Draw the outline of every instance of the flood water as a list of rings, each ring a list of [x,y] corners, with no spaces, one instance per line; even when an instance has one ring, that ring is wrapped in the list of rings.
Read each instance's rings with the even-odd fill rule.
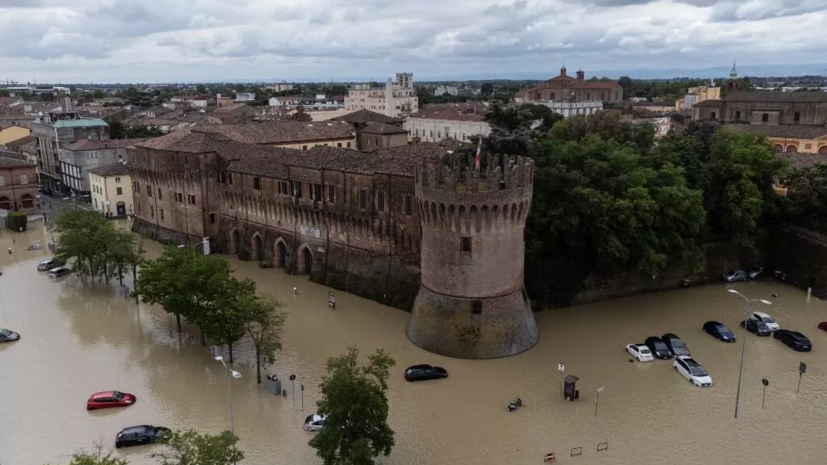
[[[286,381],[287,398],[272,396],[256,383],[249,346],[237,347],[235,368],[244,376],[231,382],[235,429],[248,464],[320,464],[301,425],[313,410],[325,361],[355,343],[365,353],[384,347],[398,362],[390,383],[391,422],[398,443],[384,464],[541,464],[545,453],[554,451],[561,463],[632,465],[646,464],[827,463],[827,333],[815,329],[818,322],[827,319],[827,305],[798,290],[770,280],[733,286],[752,298],[767,298],[774,303],[768,310],[784,327],[804,332],[815,345],[812,353],[798,354],[772,338],[748,336],[739,419],[732,419],[741,344],[723,344],[700,331],[704,320],[718,319],[735,331],[745,308],[743,301],[716,284],[539,313],[540,343],[530,351],[507,359],[477,361],[449,359],[428,353],[411,344],[403,334],[408,314],[338,291],[336,311],[327,307],[327,288],[273,269],[261,270],[256,263],[230,259],[239,276],[255,278],[261,290],[282,298],[289,313],[279,360],[270,370]],[[0,235],[0,325],[22,333],[21,342],[0,345],[0,460],[3,465],[67,464],[72,453],[101,441],[112,448],[117,431],[135,424],[153,424],[215,433],[230,427],[227,381],[221,364],[214,361],[191,326],[180,339],[172,319],[161,309],[116,296],[114,286],[85,287],[73,276],[55,283],[34,268],[47,251],[24,251],[25,245],[46,238],[41,227],[24,233]],[[712,388],[696,388],[672,371],[671,362],[629,363],[623,345],[668,332],[678,333],[715,380]],[[90,393],[113,388],[137,394],[138,402],[129,408],[87,413],[84,403]],[[441,365],[451,373],[449,379],[409,384],[401,377],[405,366],[421,363]],[[579,376],[580,400],[563,401],[557,363],[565,363],[566,373]],[[116,451],[134,464],[152,464],[152,445]],[[518,394],[525,402],[518,412],[506,413],[505,405]],[[797,395],[799,361],[809,365]],[[762,411],[762,377],[770,381]],[[295,400],[287,377],[297,375]],[[604,387],[595,417],[595,390]],[[597,443],[608,442],[608,451],[596,452]],[[582,456],[570,457],[571,448],[582,447]],[[298,384],[305,384],[303,411]],[[158,244],[148,244],[153,254],[160,253]]]

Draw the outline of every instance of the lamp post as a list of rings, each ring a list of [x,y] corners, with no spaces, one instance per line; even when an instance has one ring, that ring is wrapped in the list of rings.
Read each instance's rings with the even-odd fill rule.
[[[746,334],[747,332],[745,323],[744,325],[742,347],[740,359],[737,390],[736,394],[734,418],[737,419],[740,396],[743,366],[745,354]],[[734,289],[728,289],[727,291],[740,297],[745,300],[745,318],[749,313],[749,307],[751,302],[759,302],[767,305],[771,305],[771,302],[763,299],[750,299]]]
[[[232,402],[232,398],[231,379],[238,379],[243,376],[237,371],[231,369],[225,364],[223,356],[214,356],[215,360],[221,362],[227,372],[227,376],[228,394],[229,401],[230,421],[231,433],[235,438],[234,429],[233,406]],[[233,450],[235,453],[235,441],[233,444]]]
[[[187,248],[191,248],[195,249],[195,247],[199,246],[203,246],[203,245],[208,243],[209,242],[209,238],[208,237],[203,240],[194,244],[181,244],[176,247],[180,249]],[[203,250],[202,248],[202,252],[203,254]]]
[[[595,417],[597,417],[598,413],[599,399],[599,395],[604,389],[604,387],[600,387],[596,392],[595,414]]]

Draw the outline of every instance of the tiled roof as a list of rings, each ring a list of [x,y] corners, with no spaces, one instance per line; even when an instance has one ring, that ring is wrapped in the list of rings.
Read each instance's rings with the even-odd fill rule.
[[[795,125],[762,125],[740,124],[730,124],[726,126],[738,130],[748,131],[757,134],[761,134],[770,137],[796,139],[815,139],[827,137],[827,128],[817,126]]]
[[[37,166],[32,163],[22,160],[15,158],[10,158],[13,156],[19,156],[16,154],[12,154],[4,152],[0,152],[0,168],[25,168],[29,167],[33,168]]]
[[[450,103],[444,104],[427,105],[423,107],[417,112],[409,116],[409,118],[434,119],[442,120],[463,121],[484,121],[484,117],[488,109],[483,104],[467,103]]]
[[[137,147],[159,150],[172,151],[191,153],[204,153],[217,152],[219,148],[218,143],[229,140],[226,136],[219,134],[190,132],[190,130],[179,130],[160,137],[148,139],[135,145]]]
[[[798,153],[776,152],[776,156],[788,160],[793,166],[801,168],[808,167],[820,163],[827,163],[827,154],[807,153]]]
[[[443,155],[448,151],[454,151],[462,145],[460,142],[453,140],[445,140],[438,142],[426,142],[396,147],[384,148],[371,152],[371,155],[386,155],[398,157],[408,157],[416,159],[423,158],[431,158]]]
[[[10,149],[18,149],[24,145],[34,142],[36,139],[32,136],[28,136],[12,141],[6,143],[5,146]]]
[[[347,139],[353,137],[353,128],[345,122],[329,120],[331,121],[313,122],[308,123],[293,121],[269,121],[257,123],[234,125],[202,125],[191,128],[191,132],[211,133],[220,134],[230,139],[245,143],[263,145],[292,143],[336,139]]]
[[[52,126],[56,128],[68,128],[91,127],[105,127],[109,125],[101,119],[95,118],[79,118],[77,119],[73,119],[59,120],[52,123]]]
[[[125,148],[137,144],[145,140],[146,139],[124,139],[102,140],[87,140],[78,140],[61,148],[71,151],[78,151],[99,150]]]
[[[114,163],[87,170],[89,173],[104,177],[115,176],[123,176],[128,174],[128,167],[125,163],[119,162]]]
[[[693,107],[720,107],[722,101],[718,100],[705,100],[705,101],[694,104]]]
[[[364,128],[360,130],[361,133],[372,134],[388,135],[393,134],[407,134],[407,130],[396,125],[393,125],[381,123],[368,123]]]
[[[224,105],[220,107],[216,107],[214,111],[216,113],[223,113],[232,112],[244,108],[244,107],[252,109],[250,106],[243,103],[234,103],[232,104]]]
[[[353,124],[364,124],[373,122],[377,123],[396,124],[400,124],[404,121],[400,119],[387,116],[379,113],[364,109],[362,109],[330,120],[342,121]]]
[[[762,91],[746,91],[742,92],[731,92],[726,94],[722,99],[728,102],[762,102],[785,103],[827,103],[827,93],[823,92],[784,92]]]

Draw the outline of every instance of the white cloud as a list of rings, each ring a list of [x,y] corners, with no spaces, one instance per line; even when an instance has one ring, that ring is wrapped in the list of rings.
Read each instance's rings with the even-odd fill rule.
[[[498,75],[507,77],[516,73],[554,74],[561,63],[584,69],[695,68],[725,65],[735,58],[740,63],[819,63],[827,41],[821,32],[827,24],[827,3],[823,0],[472,0],[397,2],[382,0],[193,0],[187,2],[152,0],[0,0],[0,61],[13,75],[2,78],[66,81],[148,80],[295,79],[361,78],[383,80],[397,70],[413,71],[419,77]]]

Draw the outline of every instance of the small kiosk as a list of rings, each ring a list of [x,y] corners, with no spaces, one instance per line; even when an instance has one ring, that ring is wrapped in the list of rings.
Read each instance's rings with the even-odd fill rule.
[[[575,388],[576,383],[579,379],[578,377],[571,375],[567,375],[564,380],[564,398],[570,401],[572,401],[579,398],[579,391]]]

